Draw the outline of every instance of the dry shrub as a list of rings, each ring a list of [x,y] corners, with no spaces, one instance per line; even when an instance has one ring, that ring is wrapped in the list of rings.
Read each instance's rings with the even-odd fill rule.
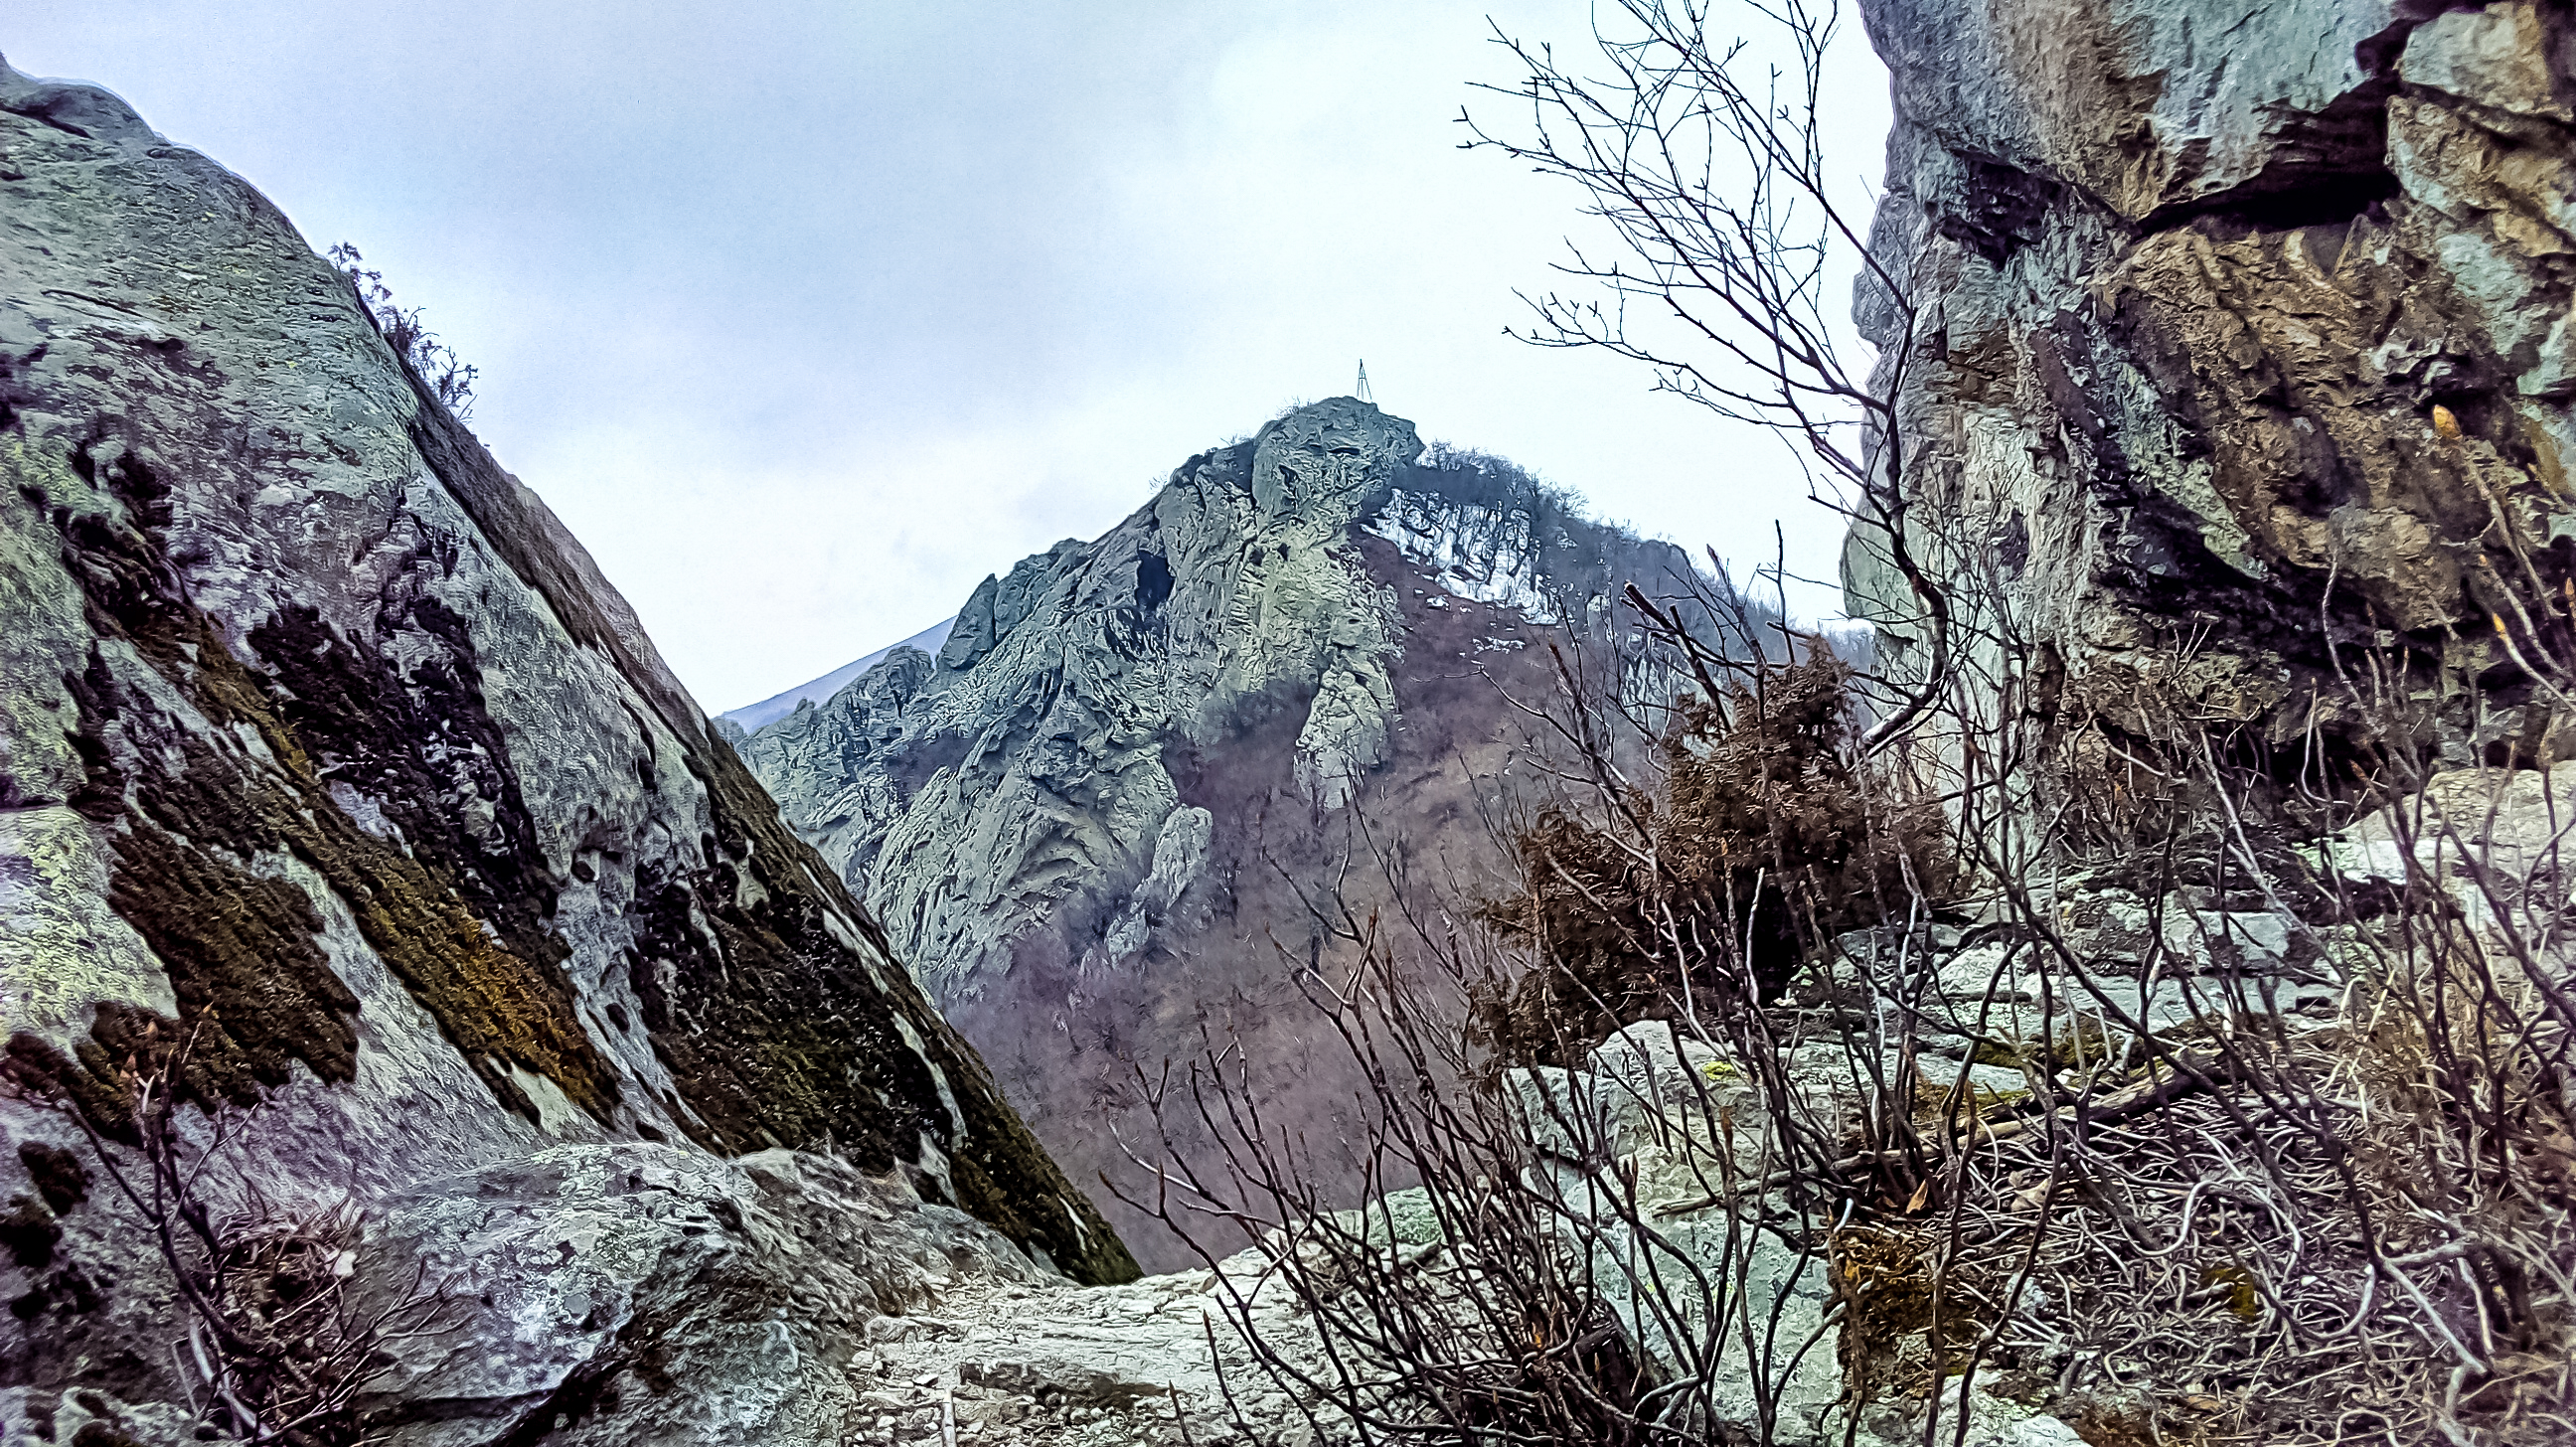
[[[1752,667],[1719,698],[1678,705],[1656,749],[1662,780],[1659,792],[1602,770],[1596,797],[1543,810],[1517,838],[1520,889],[1483,907],[1482,920],[1550,965],[1483,993],[1476,1006],[1480,1042],[1505,1061],[1567,1064],[1567,1053],[1635,1021],[1673,1018],[1699,1002],[1776,999],[1800,966],[1844,931],[1907,915],[1907,902],[1944,893],[1952,878],[1938,805],[1895,804],[1856,769],[1850,670],[1828,650],[1812,645],[1801,659]]]
[[[470,417],[479,369],[464,362],[429,329],[422,320],[425,309],[400,307],[379,270],[363,267],[363,256],[354,245],[344,242],[335,244],[326,255],[348,278],[368,318],[393,351],[435,399],[462,421]]]
[[[389,1373],[384,1348],[398,1337],[437,1328],[449,1305],[441,1290],[417,1278],[385,1293],[390,1305],[362,1306],[357,1271],[363,1213],[349,1200],[298,1211],[276,1207],[244,1174],[232,1147],[248,1112],[203,1089],[193,1057],[194,1034],[129,1010],[113,1051],[94,1038],[77,1064],[31,1034],[14,1035],[0,1064],[0,1093],[51,1112],[79,1127],[102,1174],[156,1244],[177,1296],[170,1350],[178,1390],[204,1435],[306,1447],[354,1447],[382,1439],[359,1404]],[[200,1113],[201,1125],[182,1120],[183,1102]]]
[[[1937,1379],[1929,1339],[1936,1325],[1942,1336],[1943,1361],[1962,1362],[1982,1334],[2001,1317],[1999,1309],[1960,1289],[1972,1279],[1983,1280],[1992,1274],[1969,1265],[1940,1274],[1941,1234],[1936,1226],[1894,1219],[1837,1231],[1830,1237],[1831,1287],[1844,1312],[1839,1347],[1846,1391],[1857,1401],[1925,1396]],[[1950,1299],[1936,1303],[1936,1290]]]

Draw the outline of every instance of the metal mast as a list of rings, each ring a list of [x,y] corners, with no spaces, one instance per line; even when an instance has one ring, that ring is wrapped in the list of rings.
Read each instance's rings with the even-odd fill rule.
[[[1365,367],[1365,362],[1363,358],[1359,364],[1355,395],[1357,399],[1366,402],[1374,402]]]

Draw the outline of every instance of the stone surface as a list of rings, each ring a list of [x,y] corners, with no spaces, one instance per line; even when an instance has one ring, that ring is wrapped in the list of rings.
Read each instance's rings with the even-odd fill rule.
[[[1821,1242],[1802,1251],[1792,1215],[1764,1197],[1769,1125],[1760,1095],[1719,1049],[1668,1022],[1628,1026],[1595,1048],[1584,1069],[1511,1071],[1506,1078],[1536,1151],[1530,1185],[1556,1204],[1563,1236],[1585,1258],[1592,1284],[1631,1342],[1666,1377],[1706,1374],[1717,1420],[1704,1428],[1710,1439],[1814,1447],[1843,1442],[1843,1376],[1829,1267]],[[1977,1419],[1968,1440],[2001,1447],[2079,1440],[2058,1420],[1979,1395]],[[1795,1073],[1798,1111],[1828,1113],[1848,1096],[1833,1083],[1840,1048],[1810,1050],[1808,1067]],[[1983,1104],[2002,1103],[2028,1093],[2021,1071],[1970,1063],[1962,1076]],[[1866,1443],[1920,1440],[1920,1429],[1892,1416],[1864,1421],[1855,1440]],[[1779,1230],[1761,1225],[1767,1205]]]
[[[2403,882],[2411,872],[2430,878],[2468,875],[2473,861],[2511,889],[2530,879],[2566,878],[2570,834],[2576,834],[2576,764],[2560,764],[2548,770],[2463,769],[2435,774],[2415,796],[2358,821],[2339,842],[2335,856],[2350,879]]]
[[[923,1202],[897,1175],[874,1180],[834,1159],[773,1150],[729,1161],[675,1147],[629,1143],[559,1147],[479,1172],[420,1183],[390,1197],[371,1226],[359,1261],[378,1298],[420,1282],[457,1305],[436,1315],[434,1330],[392,1344],[393,1368],[377,1389],[394,1443],[417,1447],[488,1443],[540,1425],[548,1442],[838,1444],[857,1402],[851,1362],[872,1343],[937,1335],[937,1320],[905,1316],[961,1278],[1028,1285],[1053,1279],[992,1229],[954,1209]]]
[[[2449,895],[2466,922],[2500,940],[2496,932],[2509,926],[2524,941],[2547,937],[2576,890],[2569,838],[2576,830],[2576,764],[2560,764],[2548,770],[2458,769],[2435,774],[2413,795],[2361,819],[2321,850],[2320,861],[2352,886],[2434,887]]]
[[[1663,1374],[1709,1373],[1719,1441],[1729,1434],[1801,1447],[1823,1441],[1826,1415],[1842,1391],[1834,1330],[1824,1319],[1831,1293],[1823,1255],[1796,1251],[1754,1224],[1752,1212],[1770,1168],[1768,1118],[1758,1092],[1720,1050],[1666,1021],[1628,1026],[1595,1048],[1585,1068],[1510,1070],[1505,1077],[1537,1155],[1530,1182],[1569,1223],[1562,1231],[1629,1340]],[[1763,1330],[1749,1339],[1743,1324],[1746,1309]]]
[[[2442,737],[2459,763],[2518,742],[2526,759],[2564,730],[2497,644],[2492,617],[2515,617],[2514,592],[2555,594],[2576,524],[2567,471],[2576,433],[2568,319],[2576,293],[2576,152],[2565,15],[2529,2],[2457,7],[2306,3],[2212,9],[2198,3],[1874,0],[1864,15],[1893,77],[1897,119],[1872,245],[1909,294],[1863,293],[1857,311],[1889,367],[1906,354],[1898,395],[1922,552],[1974,619],[2000,620],[2040,658],[2041,709],[2077,767],[2105,768],[2110,745],[2177,720],[2238,726],[2283,743],[2317,724],[2333,743],[2360,728],[2336,673],[2370,650],[2406,654],[2452,705]],[[1866,529],[1845,555],[1849,606],[1882,626],[1882,662],[1900,673],[1925,666],[1924,623]],[[2472,719],[2458,687],[2474,675],[2486,686],[2486,715]]]
[[[1048,1159],[831,869],[795,836],[663,664],[626,605],[536,495],[502,470],[380,337],[349,282],[242,179],[155,134],[111,94],[0,70],[0,805],[0,1024],[18,1080],[49,1074],[92,1103],[114,1101],[116,1061],[155,1020],[190,1039],[187,1088],[244,1114],[205,1185],[217,1208],[294,1214],[515,1162],[541,1149],[664,1140],[699,1162],[778,1146],[823,1147],[981,1216],[1034,1261],[1104,1280],[1135,1269],[1099,1216]],[[0,1100],[0,1192],[52,1242],[0,1266],[16,1310],[0,1324],[0,1381],[76,1403],[84,1390],[142,1413],[172,1399],[169,1279],[109,1190],[45,1202],[24,1162],[87,1147],[63,1116]]]
[[[1352,1428],[1309,1396],[1284,1390],[1259,1364],[1237,1325],[1248,1311],[1265,1347],[1294,1369],[1328,1378],[1331,1370],[1311,1326],[1258,1253],[1246,1252],[1208,1269],[1151,1277],[1119,1287],[1080,1290],[1060,1281],[1021,1283],[970,1274],[933,1291],[943,1330],[889,1335],[850,1363],[855,1400],[843,1441],[855,1444],[968,1442],[1173,1447],[1322,1447],[1357,1441]]]

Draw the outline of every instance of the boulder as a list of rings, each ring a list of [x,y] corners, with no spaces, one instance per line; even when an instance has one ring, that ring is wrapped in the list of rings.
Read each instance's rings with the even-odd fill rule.
[[[2448,888],[2478,918],[2488,917],[2487,886],[2509,901],[2535,886],[2559,901],[2576,894],[2576,772],[2576,763],[2560,763],[2549,769],[2456,769],[2434,774],[2417,794],[2356,822],[2329,850],[2331,862],[2352,882],[2406,883],[2412,879]]]

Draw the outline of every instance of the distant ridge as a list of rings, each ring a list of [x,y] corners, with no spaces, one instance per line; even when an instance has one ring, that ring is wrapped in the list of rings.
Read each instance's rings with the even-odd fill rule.
[[[1681,678],[1612,612],[1628,585],[1668,607],[1696,607],[1724,585],[1679,548],[1588,519],[1575,500],[1504,458],[1423,442],[1414,423],[1347,395],[1300,406],[1180,464],[1151,498],[1095,539],[1068,539],[989,574],[963,600],[944,642],[844,671],[719,722],[775,716],[730,742],[794,828],[879,919],[904,962],[972,1044],[1041,1142],[1083,1180],[1132,1169],[1120,1143],[1155,1130],[1129,1089],[1138,1061],[1191,1058],[1215,1029],[1248,1061],[1267,1121],[1324,1139],[1357,1138],[1343,1105],[1363,1083],[1336,1066],[1338,1041],[1300,984],[1350,967],[1302,889],[1322,879],[1364,914],[1393,896],[1350,864],[1385,838],[1452,878],[1510,877],[1488,820],[1515,806],[1540,744],[1517,701],[1551,697],[1565,648],[1650,708]],[[1111,1222],[1155,1269],[1180,1270],[1196,1258],[1151,1213],[1130,1207]]]
[[[956,621],[953,615],[906,639],[869,654],[834,671],[756,703],[719,715],[747,731],[755,731],[794,711],[800,703],[810,700],[819,704],[887,658],[898,648],[912,648],[936,655]]]

